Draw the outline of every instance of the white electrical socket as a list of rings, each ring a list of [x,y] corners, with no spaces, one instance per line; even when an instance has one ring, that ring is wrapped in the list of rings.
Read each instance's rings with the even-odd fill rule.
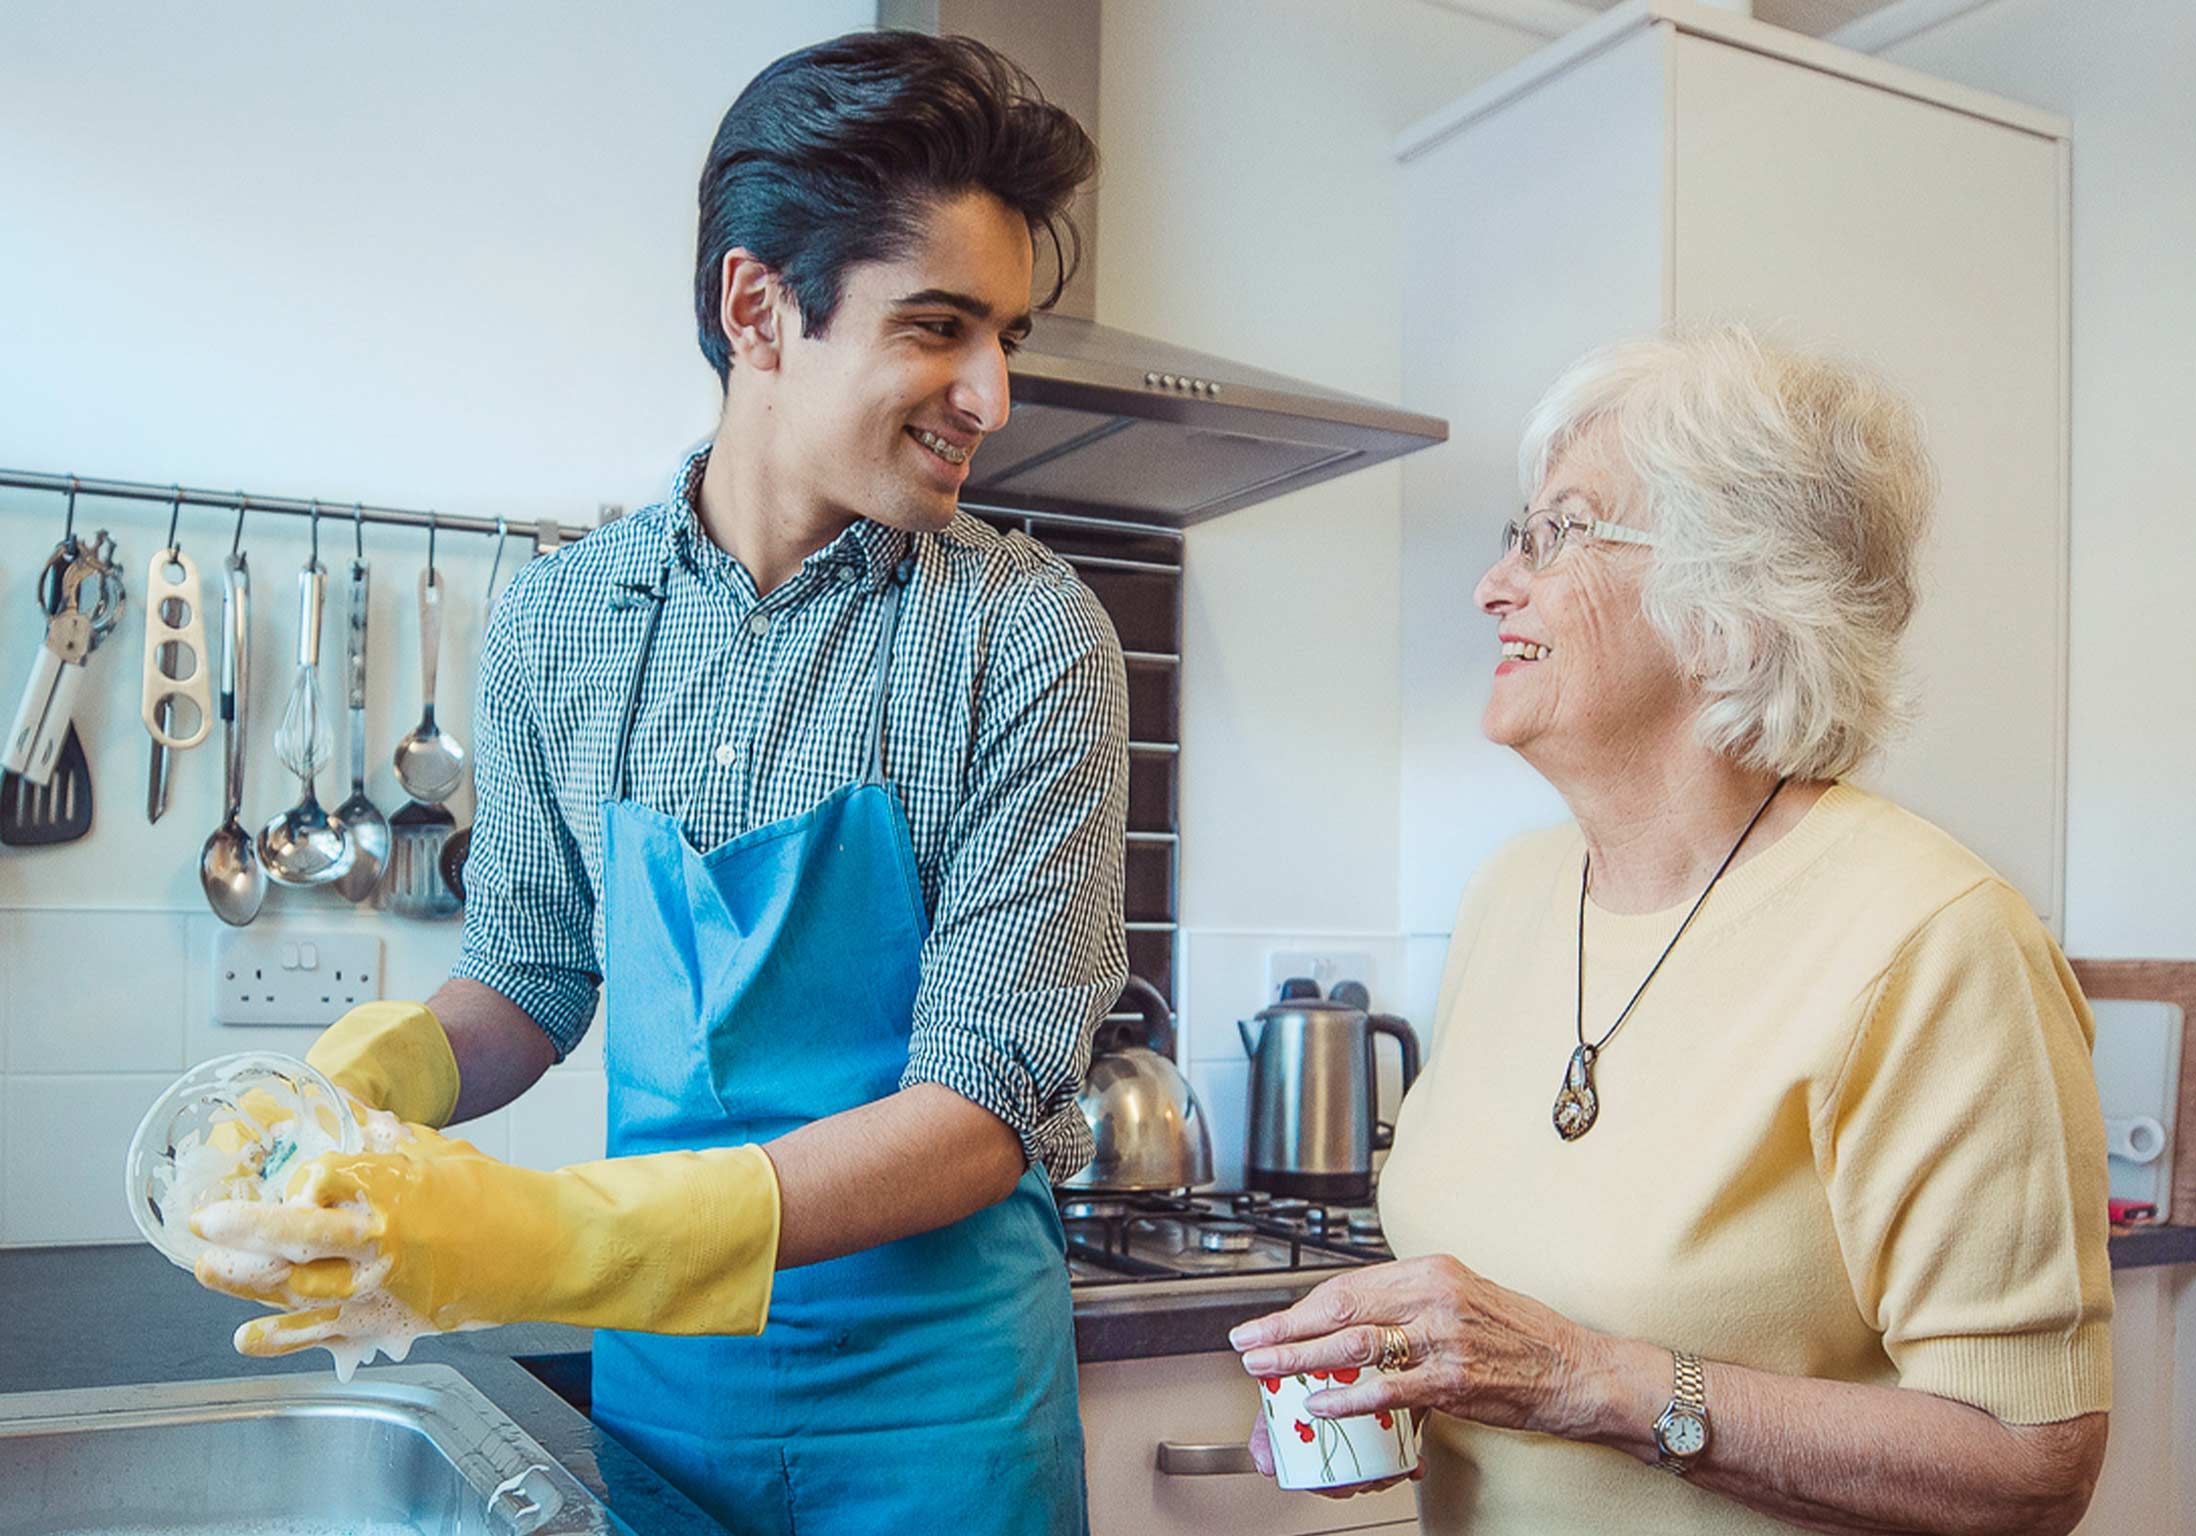
[[[1283,982],[1294,977],[1307,977],[1318,983],[1322,997],[1329,995],[1337,981],[1358,980],[1376,995],[1378,990],[1372,955],[1362,951],[1291,949],[1269,951],[1267,958],[1267,1001],[1276,1000]]]
[[[382,998],[382,941],[375,935],[225,929],[216,935],[213,960],[213,1019],[223,1025],[325,1027],[354,1005]]]

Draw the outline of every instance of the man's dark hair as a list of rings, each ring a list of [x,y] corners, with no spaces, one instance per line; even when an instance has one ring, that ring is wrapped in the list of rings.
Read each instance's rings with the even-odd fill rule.
[[[1080,235],[1064,210],[1073,194],[1097,169],[1096,145],[1070,114],[1046,102],[1026,71],[991,49],[965,37],[881,31],[851,34],[789,54],[769,66],[748,85],[722,119],[701,179],[695,298],[700,345],[722,382],[730,370],[730,350],[718,316],[724,253],[743,246],[775,273],[799,307],[803,334],[823,336],[842,297],[844,273],[853,264],[899,258],[912,246],[930,209],[939,201],[973,190],[988,192],[1052,242],[1058,275],[1042,308],[1056,301],[1080,259]]]

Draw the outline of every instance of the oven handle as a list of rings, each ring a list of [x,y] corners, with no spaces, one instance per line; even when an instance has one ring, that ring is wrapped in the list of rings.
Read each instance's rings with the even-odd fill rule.
[[[1159,1472],[1172,1476],[1206,1476],[1252,1474],[1257,1472],[1246,1443],[1239,1441],[1222,1444],[1188,1444],[1160,1442],[1156,1450],[1156,1464]]]

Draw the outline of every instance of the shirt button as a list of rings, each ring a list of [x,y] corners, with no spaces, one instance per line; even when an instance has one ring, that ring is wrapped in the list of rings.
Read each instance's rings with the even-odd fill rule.
[[[850,564],[841,564],[836,571],[836,580],[841,585],[851,585],[857,578],[857,570]]]
[[[738,756],[733,742],[727,741],[716,746],[713,754],[716,764],[721,767],[728,768],[732,766]]]
[[[746,623],[746,629],[751,636],[760,637],[767,634],[771,626],[771,617],[767,612],[757,611],[750,616]]]

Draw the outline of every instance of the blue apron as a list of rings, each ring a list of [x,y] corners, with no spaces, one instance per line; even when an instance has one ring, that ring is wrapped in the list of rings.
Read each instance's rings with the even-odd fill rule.
[[[899,1531],[942,1519],[959,1535],[1087,1532],[1072,1316],[1062,1230],[1046,1177],[1033,1165],[1007,1199],[948,1227],[777,1275],[765,1332],[757,1337],[674,1337],[599,1329],[593,1347],[593,1417],[734,1532],[780,1536]],[[892,1095],[905,1065],[927,921],[904,810],[881,770],[886,685],[906,564],[883,594],[867,774],[806,812],[696,853],[678,821],[628,798],[627,748],[671,570],[639,593],[653,601],[618,735],[616,798],[603,804],[608,1154],[619,1156],[767,1141],[817,1119]]]

